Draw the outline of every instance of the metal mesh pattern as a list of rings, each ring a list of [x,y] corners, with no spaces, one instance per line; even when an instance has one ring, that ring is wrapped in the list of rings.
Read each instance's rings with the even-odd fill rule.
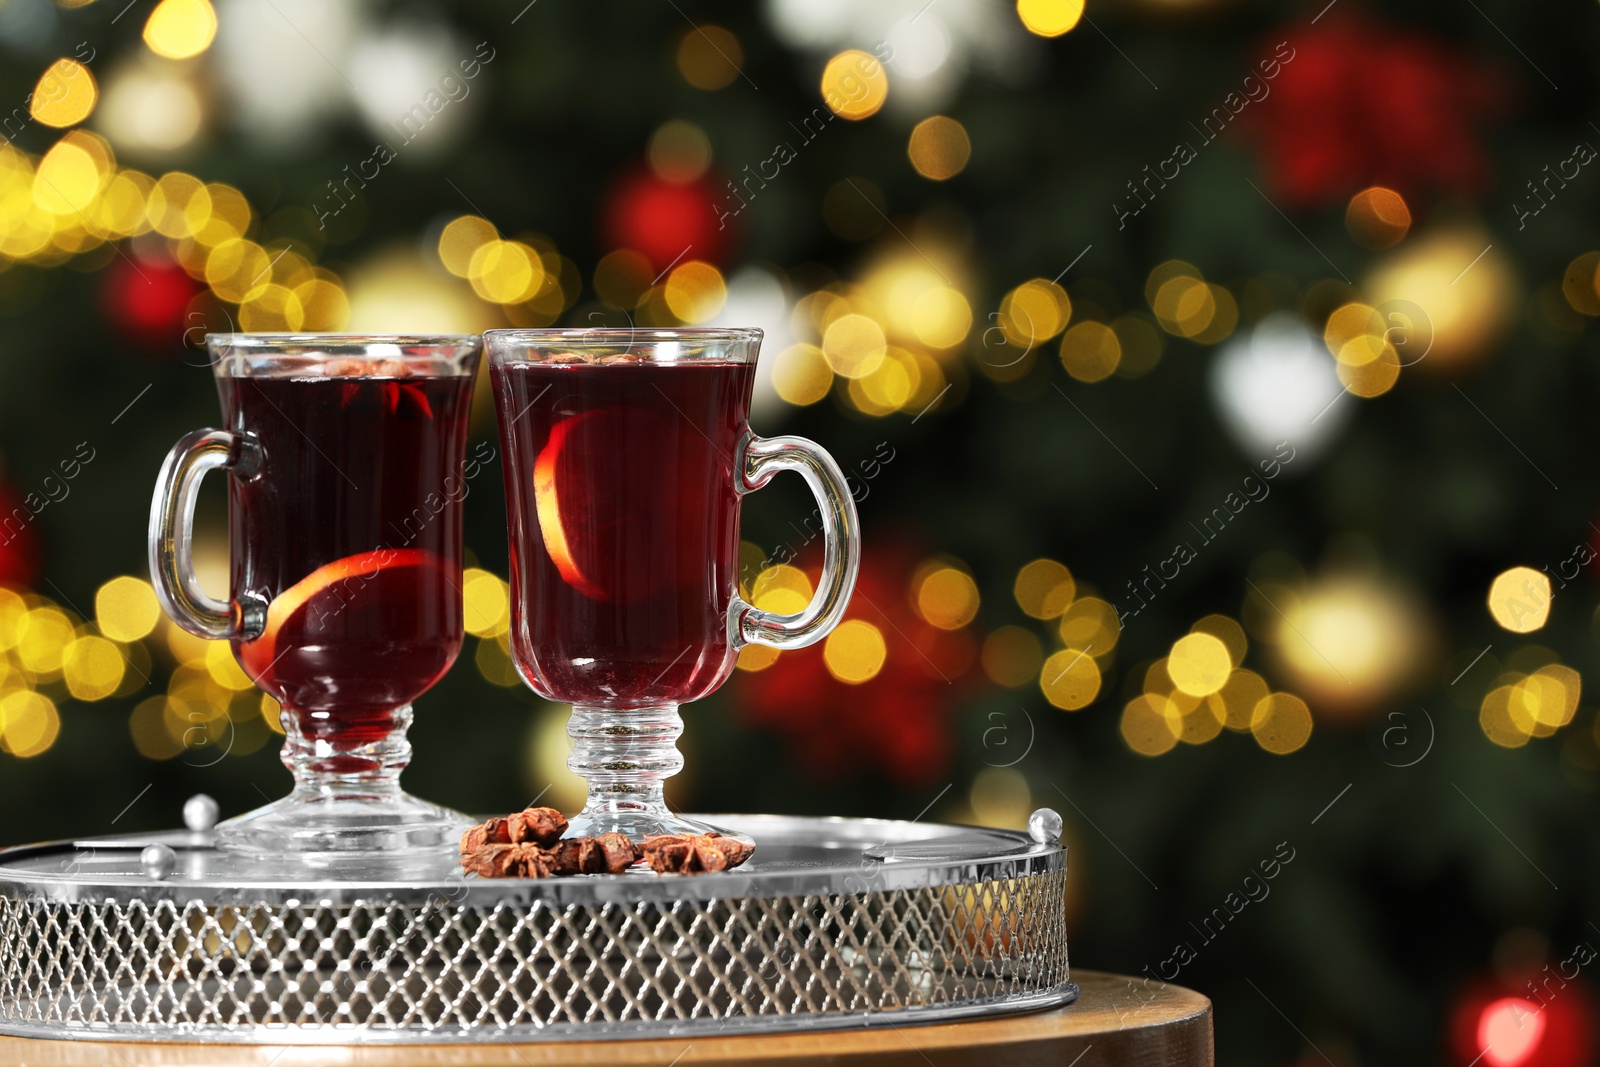
[[[213,1040],[251,1040],[262,1026],[326,1034],[329,1028],[378,1040],[493,1033],[522,1037],[608,1030],[632,1032],[713,1030],[722,1025],[817,1025],[849,1013],[912,1013],[1035,996],[1068,987],[1068,970],[1063,908],[1064,870],[959,885],[850,894],[734,898],[710,901],[454,906],[357,900],[350,903],[223,906],[172,901],[67,903],[0,895],[0,1026],[14,1032],[82,1030],[169,1037],[174,1026]]]

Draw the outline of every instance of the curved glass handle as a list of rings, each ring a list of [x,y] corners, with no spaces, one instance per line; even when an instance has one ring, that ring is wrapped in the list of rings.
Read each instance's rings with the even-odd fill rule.
[[[207,639],[239,638],[254,639],[264,628],[266,604],[260,597],[247,594],[229,601],[219,601],[201,590],[193,569],[192,548],[194,513],[200,483],[207,471],[221,468],[243,478],[253,477],[261,467],[261,449],[250,437],[212,428],[189,433],[170,450],[161,470],[152,504],[148,535],[149,566],[156,595],[167,615],[186,631]]]
[[[839,466],[825,450],[808,439],[791,436],[763,438],[748,434],[739,447],[739,492],[748,492],[764,487],[779,470],[794,470],[804,478],[816,498],[821,515],[825,557],[820,581],[812,601],[799,613],[790,615],[764,612],[735,596],[732,611],[734,645],[761,644],[780,649],[798,649],[823,639],[839,622],[848,605],[855,586],[860,563],[860,533],[855,503]]]

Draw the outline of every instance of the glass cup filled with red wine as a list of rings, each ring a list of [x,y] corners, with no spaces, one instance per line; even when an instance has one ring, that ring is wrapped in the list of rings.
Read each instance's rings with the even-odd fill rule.
[[[414,701],[439,681],[455,660],[463,641],[462,524],[468,418],[482,343],[477,336],[225,334],[207,337],[226,428],[195,430],[178,442],[165,460],[153,502],[149,535],[150,569],[162,607],[179,626],[205,639],[228,640],[243,671],[282,705],[283,761],[295,778],[290,796],[218,826],[218,846],[261,853],[400,855],[450,847],[471,819],[407,795],[397,782],[412,753],[405,736]],[[219,601],[199,587],[191,558],[194,509],[202,476],[214,468],[228,473],[231,595]]]
[[[792,649],[818,642],[837,625],[851,597],[859,565],[859,532],[854,503],[837,464],[819,445],[799,437],[756,437],[749,420],[760,329],[526,329],[490,331],[485,334],[502,441],[509,517],[513,659],[522,678],[538,695],[571,705],[569,767],[588,783],[587,802],[567,833],[586,835],[617,831],[638,840],[652,834],[726,832],[669,811],[663,781],[681,769],[679,705],[708,695],[725,681],[745,643]],[[816,497],[824,534],[823,571],[812,603],[793,615],[760,611],[737,596],[741,498],[785,469],[800,473]]]

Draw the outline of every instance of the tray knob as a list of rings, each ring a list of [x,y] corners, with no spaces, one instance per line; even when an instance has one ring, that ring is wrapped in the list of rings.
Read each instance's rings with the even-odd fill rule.
[[[183,807],[183,821],[189,830],[195,832],[208,832],[214,829],[219,817],[219,804],[207,794],[201,793],[189,797]]]
[[[141,869],[148,877],[158,880],[165,880],[171,876],[176,866],[176,853],[170,846],[163,844],[153,844],[146,847],[141,851],[139,860]]]
[[[1063,820],[1060,814],[1053,809],[1046,807],[1042,807],[1032,812],[1027,822],[1028,832],[1032,840],[1041,845],[1058,845],[1063,831]]]

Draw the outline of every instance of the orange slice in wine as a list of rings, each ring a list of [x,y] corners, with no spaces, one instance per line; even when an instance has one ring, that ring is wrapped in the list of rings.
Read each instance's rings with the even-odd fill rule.
[[[412,548],[385,548],[354,554],[319,567],[274,598],[268,607],[264,629],[258,639],[238,645],[238,656],[244,670],[257,684],[270,689],[272,668],[281,654],[303,642],[299,639],[349,611],[351,616],[388,606],[402,616],[415,616],[439,582],[448,577],[443,559],[429,551]],[[403,620],[398,629],[410,629]]]
[[[605,419],[605,411],[590,411],[560,422],[552,429],[549,439],[537,458],[534,469],[534,497],[541,533],[549,556],[564,580],[585,595],[595,599],[610,599],[605,589],[590,580],[579,567],[574,554],[576,539],[587,532],[581,517],[575,514],[563,515],[562,499],[558,492],[558,483],[573,480],[560,478],[563,460],[568,458],[567,444],[576,429],[584,439],[591,435],[580,429]],[[577,495],[575,484],[568,496]],[[572,451],[582,450],[580,441]]]
[[[556,423],[538,456],[533,471],[534,504],[544,546],[561,579],[584,596],[608,603],[640,602],[701,581],[711,550],[713,512],[708,495],[721,468],[712,446],[698,430],[680,420],[640,407],[616,406],[587,411]]]

